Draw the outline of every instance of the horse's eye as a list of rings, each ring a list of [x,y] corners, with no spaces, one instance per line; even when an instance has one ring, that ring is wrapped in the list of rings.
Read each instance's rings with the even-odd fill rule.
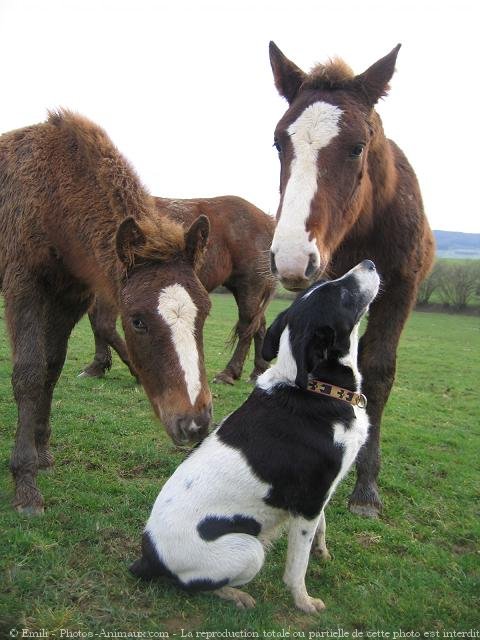
[[[279,154],[282,152],[281,146],[277,140],[275,140],[273,145],[276,149]]]
[[[137,333],[146,333],[147,331],[147,325],[139,318],[133,318],[131,322],[134,329]]]
[[[351,151],[350,152],[350,157],[354,158],[358,158],[361,157],[364,150],[365,145],[361,143],[359,143],[352,147]]]

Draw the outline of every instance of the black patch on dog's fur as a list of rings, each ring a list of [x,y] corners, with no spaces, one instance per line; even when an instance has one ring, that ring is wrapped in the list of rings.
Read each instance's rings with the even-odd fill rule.
[[[177,584],[181,588],[187,591],[203,591],[214,590],[220,588],[228,583],[229,579],[227,578],[215,582],[207,578],[193,580],[188,583],[182,583],[175,574],[168,569],[159,556],[153,544],[149,532],[144,532],[142,538],[142,554],[141,558],[132,563],[129,568],[130,572],[135,576],[144,580],[151,580],[155,578],[162,577],[168,578]]]
[[[231,517],[217,516],[207,516],[197,524],[197,530],[201,538],[206,541],[213,541],[224,535],[232,533],[243,533],[258,537],[262,526],[252,517],[237,514]]]
[[[142,554],[141,558],[132,563],[129,568],[130,572],[137,577],[147,581],[160,576],[164,576],[176,580],[176,576],[169,570],[158,555],[148,532],[144,532],[142,538]]]
[[[364,312],[369,300],[361,291],[356,277],[352,274],[340,280],[313,285],[314,291],[295,300],[291,307],[278,316],[267,332],[263,349],[263,358],[270,360],[277,356],[282,333],[288,325],[291,350],[297,366],[296,385],[278,384],[267,392],[257,386],[245,403],[225,420],[217,432],[220,441],[242,452],[253,472],[259,479],[271,485],[271,490],[264,500],[269,505],[312,520],[320,513],[332,484],[340,470],[344,452],[342,447],[334,442],[333,424],[340,423],[348,429],[355,417],[353,406],[306,390],[309,376],[353,391],[357,389],[353,371],[339,362],[340,358],[349,352],[351,331]]]
[[[218,589],[228,584],[229,580],[230,579],[226,578],[219,581],[213,581],[209,579],[199,579],[193,580],[188,583],[184,584],[180,582],[178,584],[184,589],[190,592],[203,591],[209,591]]]
[[[344,449],[334,443],[332,424],[338,422],[348,425],[353,418],[353,409],[350,405],[319,396],[295,387],[280,387],[270,395],[257,387],[244,404],[225,421],[217,433],[222,442],[242,452],[253,472],[259,479],[271,485],[271,489],[264,499],[270,506],[286,510],[293,515],[300,515],[311,520],[319,514],[334,480],[340,471]]]

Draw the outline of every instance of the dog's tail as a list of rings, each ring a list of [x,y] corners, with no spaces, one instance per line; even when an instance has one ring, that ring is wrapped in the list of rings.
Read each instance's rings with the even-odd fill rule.
[[[143,556],[141,558],[135,561],[129,566],[129,570],[134,576],[143,580],[149,580],[154,579],[155,575],[152,571],[151,565],[147,562]]]
[[[154,546],[149,533],[145,531],[142,538],[142,556],[129,566],[129,570],[134,576],[143,580],[150,580],[162,576],[173,578],[173,574],[168,569],[162,561],[157,552]]]

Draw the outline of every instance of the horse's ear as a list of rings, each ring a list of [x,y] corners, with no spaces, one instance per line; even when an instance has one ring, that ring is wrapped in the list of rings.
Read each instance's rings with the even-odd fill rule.
[[[286,326],[287,322],[286,316],[288,309],[280,313],[268,329],[266,333],[262,348],[262,358],[269,362],[275,358],[278,355],[280,338]]]
[[[191,262],[195,269],[199,268],[202,263],[208,240],[210,229],[209,219],[205,215],[201,215],[195,220],[185,234],[185,249],[188,260]]]
[[[116,249],[118,257],[123,264],[128,268],[134,264],[134,258],[135,254],[140,248],[144,246],[146,242],[146,238],[142,230],[133,217],[126,217],[120,224],[116,233]]]
[[[401,44],[398,44],[390,53],[376,62],[361,74],[355,77],[354,81],[367,101],[369,106],[373,107],[381,97],[387,95],[389,88],[388,84],[394,72],[397,57]]]
[[[298,91],[306,76],[303,71],[286,57],[272,40],[269,45],[269,49],[270,61],[273,73],[275,85],[278,91],[282,97],[286,98],[289,104],[293,101]]]

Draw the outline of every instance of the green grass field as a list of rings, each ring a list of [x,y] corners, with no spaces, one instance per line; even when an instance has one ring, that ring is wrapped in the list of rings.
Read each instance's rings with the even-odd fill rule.
[[[351,473],[327,508],[327,543],[334,559],[326,564],[312,557],[307,574],[308,591],[326,602],[326,611],[311,617],[296,610],[281,580],[286,551],[286,536],[275,542],[262,571],[246,589],[258,600],[255,610],[241,611],[209,595],[189,595],[164,582],[146,584],[138,582],[126,571],[129,563],[137,556],[142,528],[159,489],[187,453],[175,448],[153,416],[144,394],[116,358],[111,373],[103,380],[78,379],[76,375],[92,355],[92,338],[85,320],[74,330],[65,367],[54,396],[52,448],[56,458],[55,470],[39,473],[39,484],[48,506],[42,518],[19,517],[11,508],[12,490],[8,461],[14,437],[16,411],[10,387],[11,361],[2,318],[0,324],[0,638],[9,637],[9,628],[26,628],[55,637],[89,637],[85,634],[151,632],[151,637],[185,637],[188,631],[243,631],[251,637],[302,638],[325,637],[339,630],[359,638],[375,637],[374,632],[389,632],[392,640],[414,631],[414,637],[441,637],[444,630],[466,630],[479,627],[480,504],[479,497],[480,428],[479,424],[480,328],[479,318],[414,312],[402,337],[396,383],[383,422],[383,466],[380,480],[385,508],[382,518],[374,521],[354,516],[345,507],[355,474]],[[213,295],[213,309],[205,333],[209,379],[228,361],[224,344],[236,316],[231,296]],[[235,388],[213,385],[215,422],[238,406],[249,392],[248,370]],[[289,303],[277,300],[269,307],[269,321]]]

